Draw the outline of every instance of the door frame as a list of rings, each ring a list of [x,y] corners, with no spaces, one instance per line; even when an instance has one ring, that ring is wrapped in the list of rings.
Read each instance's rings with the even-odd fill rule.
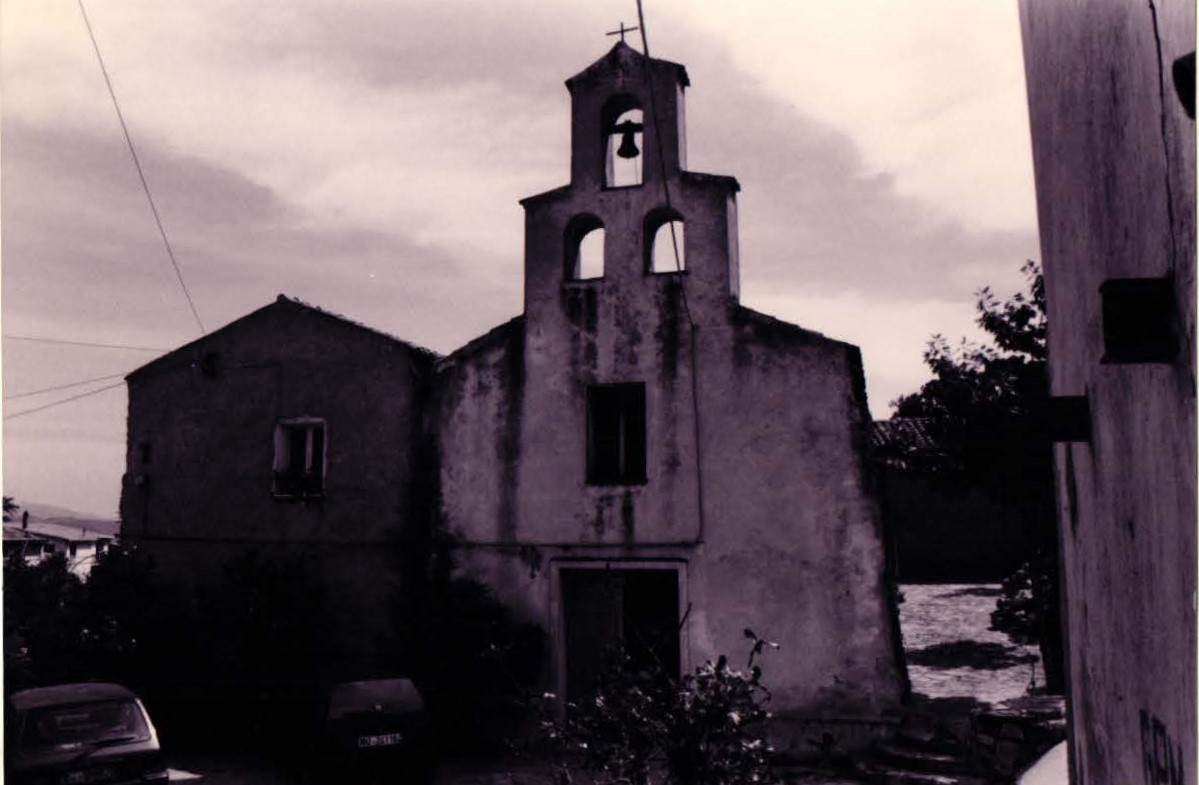
[[[554,692],[559,713],[565,710],[567,680],[565,607],[562,598],[561,570],[647,570],[674,571],[677,579],[678,610],[676,615],[683,621],[679,627],[679,673],[683,675],[691,671],[690,643],[691,607],[688,586],[688,561],[684,558],[618,558],[566,557],[550,559],[549,602],[550,636],[552,655]]]

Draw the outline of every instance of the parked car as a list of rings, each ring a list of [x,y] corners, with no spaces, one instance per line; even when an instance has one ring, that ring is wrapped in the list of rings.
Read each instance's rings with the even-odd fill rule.
[[[168,772],[155,729],[143,705],[134,693],[120,685],[108,683],[75,683],[15,691],[8,699],[5,728],[5,781],[14,785],[80,785],[134,783],[167,783]]]
[[[423,698],[411,680],[404,678],[383,679],[340,683],[330,689],[322,713],[321,746],[326,778],[336,782],[345,781],[348,775],[361,778],[394,781],[421,781],[431,777],[433,759],[428,748],[427,731],[428,721]]]

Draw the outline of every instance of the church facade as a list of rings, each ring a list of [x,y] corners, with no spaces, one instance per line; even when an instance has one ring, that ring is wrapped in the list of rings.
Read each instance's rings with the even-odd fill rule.
[[[740,659],[747,628],[781,645],[765,662],[775,715],[803,722],[874,717],[899,704],[904,681],[894,607],[885,578],[881,527],[863,459],[870,425],[859,349],[740,306],[735,178],[687,171],[682,100],[689,80],[682,65],[649,59],[622,43],[567,83],[572,99],[570,185],[525,199],[524,314],[438,362],[438,436],[445,523],[460,547],[462,569],[489,585],[506,605],[547,630],[552,646],[550,684],[559,695],[576,696],[595,675],[601,650],[613,642],[683,672],[721,654]],[[619,169],[630,160],[642,166],[623,181]]]
[[[458,576],[482,582],[513,615],[546,631],[545,689],[568,699],[585,693],[613,645],[680,675],[724,653],[735,663],[748,654],[746,628],[780,646],[762,661],[776,719],[794,729],[799,752],[824,730],[849,747],[900,705],[906,686],[893,588],[887,580],[881,524],[865,461],[870,424],[859,349],[740,306],[736,179],[687,171],[683,101],[689,78],[682,65],[647,58],[623,43],[566,83],[572,96],[570,183],[525,199],[524,313],[441,358],[285,298],[130,375],[129,462],[122,501],[123,534],[183,570],[245,547],[322,550],[347,587],[390,583],[365,569],[385,543],[413,539],[416,526],[441,526],[453,544]],[[436,485],[437,521],[420,520],[413,494],[429,498],[424,476]],[[241,460],[221,460],[218,452],[240,444]],[[296,333],[296,340],[272,340],[279,331]]]

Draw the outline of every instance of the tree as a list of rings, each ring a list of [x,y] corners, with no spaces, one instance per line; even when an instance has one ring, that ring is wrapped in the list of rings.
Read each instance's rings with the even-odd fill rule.
[[[988,334],[989,344],[961,341],[955,347],[942,335],[933,335],[923,356],[933,376],[919,391],[892,402],[897,417],[923,417],[942,448],[936,469],[946,481],[975,487],[1013,507],[1027,524],[1028,554],[1024,569],[1028,579],[1007,581],[1004,586],[1019,595],[1017,585],[1031,590],[1035,596],[1029,603],[1008,595],[992,620],[994,628],[1008,633],[1019,642],[1034,640],[1040,644],[1048,689],[1059,693],[1064,687],[1058,584],[1055,502],[1051,447],[1038,426],[1039,413],[1049,394],[1046,339],[1047,333],[1044,282],[1040,266],[1030,260],[1021,268],[1028,288],[1001,301],[988,286],[977,293],[977,324]]]
[[[22,553],[17,551],[5,556],[3,567],[3,611],[6,690],[48,683],[78,680],[86,675],[86,660],[81,655],[79,599],[83,584],[69,571],[65,556],[59,552],[34,564],[27,562]]]
[[[14,497],[10,496],[3,496],[3,521],[8,522],[13,520],[13,516],[20,507],[15,501]]]

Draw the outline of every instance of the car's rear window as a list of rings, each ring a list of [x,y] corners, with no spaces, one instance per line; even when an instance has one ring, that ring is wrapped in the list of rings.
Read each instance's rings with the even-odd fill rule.
[[[420,711],[423,707],[423,701],[418,690],[409,679],[386,679],[382,680],[346,683],[338,685],[330,693],[329,719],[338,719],[346,715],[367,711],[391,713],[402,713]]]
[[[25,752],[48,748],[77,746],[120,739],[143,740],[150,738],[149,729],[141,709],[135,702],[111,700],[70,705],[46,707],[30,710],[21,729],[20,748]]]

